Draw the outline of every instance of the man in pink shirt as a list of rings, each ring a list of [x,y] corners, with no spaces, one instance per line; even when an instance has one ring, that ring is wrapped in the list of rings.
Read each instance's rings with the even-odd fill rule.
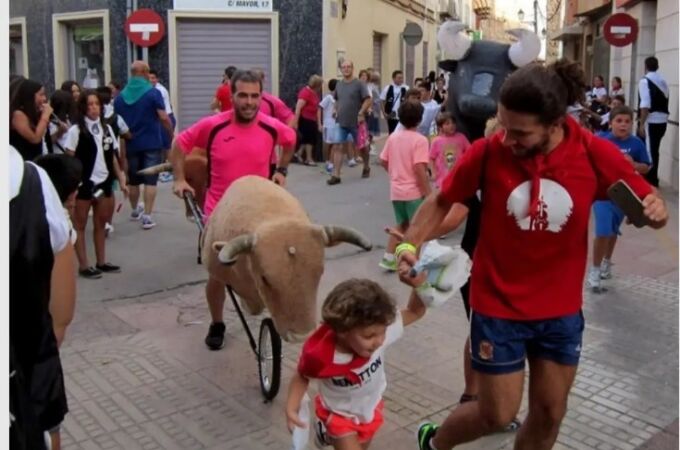
[[[208,161],[208,185],[204,211],[208,217],[229,186],[238,178],[249,175],[258,175],[266,178],[270,178],[270,163],[275,153],[275,146],[280,145],[284,149],[274,173],[271,177],[276,184],[284,185],[288,166],[296,140],[296,134],[293,129],[260,111],[262,84],[258,75],[250,71],[238,71],[232,76],[233,110],[206,117],[178,135],[173,143],[171,157],[175,179],[173,190],[181,199],[186,191],[195,194],[194,190],[186,181],[184,167],[185,157],[196,147],[206,149]],[[205,342],[210,349],[217,350],[223,347],[225,328],[223,320],[223,307],[225,299],[225,289],[224,284],[209,277],[206,287],[206,295],[212,320]]]

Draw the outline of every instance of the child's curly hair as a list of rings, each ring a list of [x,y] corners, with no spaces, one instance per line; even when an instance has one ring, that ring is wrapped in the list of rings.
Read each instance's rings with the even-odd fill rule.
[[[396,319],[396,306],[394,301],[386,291],[378,284],[368,279],[349,279],[338,284],[329,294],[324,302],[322,309],[322,320],[336,332],[345,332],[355,328],[379,324],[388,326]]]

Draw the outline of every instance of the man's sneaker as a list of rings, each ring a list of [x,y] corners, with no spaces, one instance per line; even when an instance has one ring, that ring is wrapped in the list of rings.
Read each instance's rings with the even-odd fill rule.
[[[143,229],[147,230],[151,229],[156,226],[156,224],[153,220],[151,215],[143,214],[141,220]]]
[[[93,279],[98,279],[102,277],[102,272],[99,270],[93,267],[88,267],[88,268],[81,270],[79,270],[79,275],[84,278]]]
[[[144,205],[140,203],[137,206],[132,212],[130,216],[130,220],[135,221],[141,220],[140,219],[144,212]]]
[[[217,322],[210,325],[208,334],[205,339],[205,343],[209,348],[211,350],[218,350],[224,347],[224,340],[225,332],[226,328],[224,322]]]
[[[433,423],[429,422],[423,422],[419,427],[417,432],[417,436],[418,446],[419,450],[433,450],[430,445],[430,441],[436,433],[438,426]]]
[[[353,158],[348,161],[348,166],[351,167],[355,167],[357,165],[357,161]]]
[[[120,266],[117,266],[108,262],[101,265],[98,264],[95,266],[98,271],[105,273],[117,273],[121,272],[121,270]]]
[[[327,184],[330,185],[335,185],[341,183],[341,178],[334,176],[332,176],[327,180]]]
[[[600,271],[600,279],[611,279],[612,277],[611,269],[612,265],[611,261],[606,259],[603,259],[601,264]]]
[[[385,259],[387,258],[382,258],[382,259],[379,263],[379,267],[383,268],[385,270],[392,272],[396,272],[397,268],[397,266],[396,259],[391,260]]]
[[[591,289],[593,293],[602,293],[604,290],[601,285],[601,278],[600,280],[601,273],[600,268],[595,267],[591,267],[589,270],[586,282],[586,286]]]

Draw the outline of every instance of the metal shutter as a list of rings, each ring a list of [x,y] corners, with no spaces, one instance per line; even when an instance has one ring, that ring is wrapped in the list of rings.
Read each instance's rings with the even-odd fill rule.
[[[179,130],[186,128],[210,113],[209,106],[220,83],[225,67],[233,65],[240,69],[262,68],[266,75],[264,90],[271,91],[271,22],[267,20],[248,20],[226,19],[209,20],[203,19],[179,19],[177,23],[177,49],[178,99],[176,99],[179,111],[177,119]]]

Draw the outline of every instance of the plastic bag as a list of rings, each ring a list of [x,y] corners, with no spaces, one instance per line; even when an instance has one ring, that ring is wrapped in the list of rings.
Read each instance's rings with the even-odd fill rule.
[[[464,285],[469,277],[472,263],[467,253],[458,246],[452,247],[444,246],[433,240],[424,244],[419,259],[411,271],[414,276],[423,271],[428,271],[427,281],[416,289],[418,295],[427,307],[436,307],[443,304],[455,295],[458,290]]]
[[[292,435],[292,445],[291,450],[305,450],[309,441],[310,423],[310,399],[306,392],[302,399],[300,409],[298,415],[301,421],[307,423],[307,428],[294,427]]]

